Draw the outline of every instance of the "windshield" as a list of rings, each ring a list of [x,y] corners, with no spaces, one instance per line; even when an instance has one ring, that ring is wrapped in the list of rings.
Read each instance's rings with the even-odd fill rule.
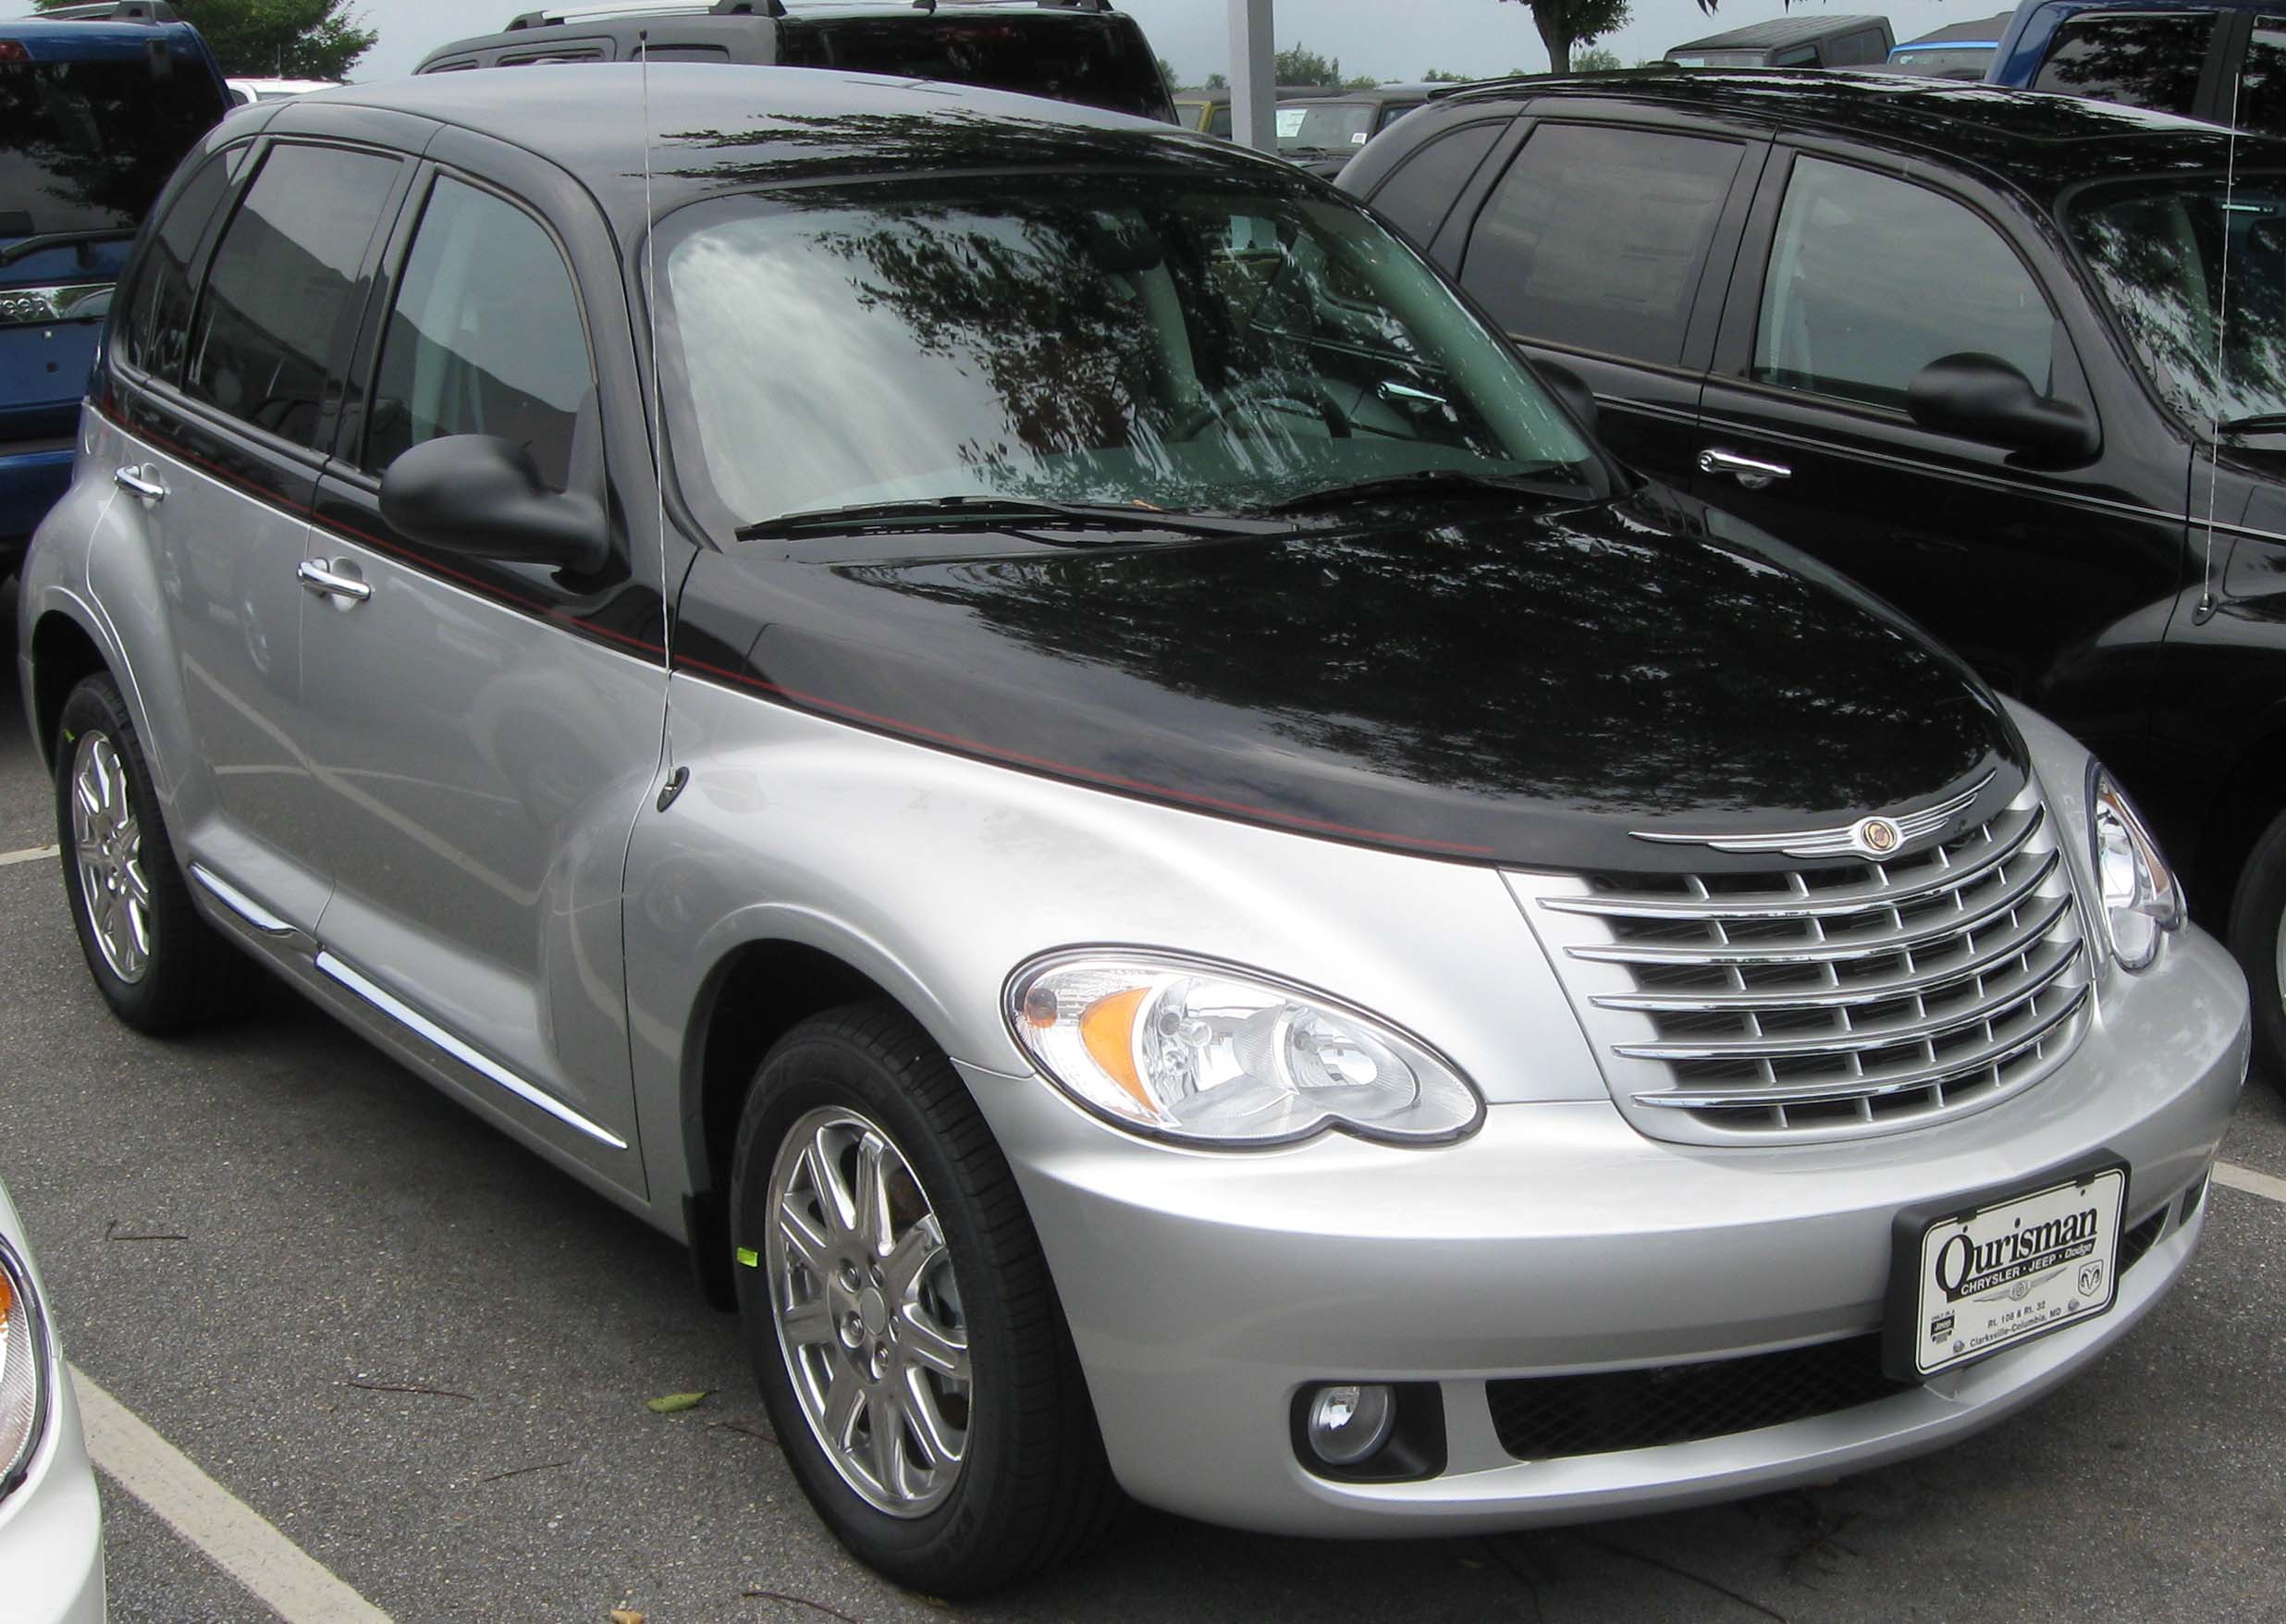
[[[1982,78],[1996,53],[1993,45],[1950,45],[1942,47],[1899,47],[1887,57],[1890,68],[1931,77]]]
[[[2091,187],[2072,200],[2066,214],[2069,228],[2142,365],[2164,399],[2195,426],[2286,412],[2286,175],[2240,174],[2226,210],[2224,177],[2210,173]],[[2226,218],[2229,274],[2227,332],[2217,335],[2223,311]]]
[[[678,440],[695,436],[713,490],[735,524],[842,506],[981,496],[1219,511],[1270,506],[1332,486],[1439,470],[1553,480],[1581,495],[1604,489],[1601,463],[1498,337],[1481,326],[1422,262],[1352,203],[1321,195],[1187,178],[1030,176],[1020,183],[905,182],[725,199],[680,211],[665,257],[670,317],[688,394],[676,402]]]
[[[219,88],[197,65],[164,56],[126,60],[0,61],[0,239],[131,228],[139,224],[181,158],[226,110]]]
[[[1279,105],[1274,112],[1275,138],[1279,150],[1341,150],[1364,144],[1372,131],[1375,109],[1371,104],[1317,102]]]

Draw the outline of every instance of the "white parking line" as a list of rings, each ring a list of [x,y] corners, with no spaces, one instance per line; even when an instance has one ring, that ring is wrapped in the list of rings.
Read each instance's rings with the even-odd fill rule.
[[[0,854],[0,867],[54,858],[59,855],[59,847],[55,845],[22,849]]]
[[[156,1515],[288,1624],[390,1624],[389,1618],[214,1480],[75,1366],[70,1372],[83,1414],[90,1454],[102,1471]]]
[[[2214,1166],[2214,1179],[2218,1184],[2258,1196],[2286,1205],[2286,1179],[2234,1164],[2218,1161]]]

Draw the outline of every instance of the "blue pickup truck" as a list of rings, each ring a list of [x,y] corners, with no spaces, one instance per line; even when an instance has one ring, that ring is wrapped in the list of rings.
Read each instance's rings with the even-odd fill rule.
[[[231,105],[218,66],[200,34],[156,0],[134,4],[68,6],[34,18],[0,21],[0,582],[16,572],[32,530],[68,484],[81,400],[117,276],[141,222],[182,156]]]
[[[2010,18],[1985,78],[1990,84],[2067,93],[2181,115],[2266,134],[2286,134],[2286,8],[2273,0],[2024,0]]]

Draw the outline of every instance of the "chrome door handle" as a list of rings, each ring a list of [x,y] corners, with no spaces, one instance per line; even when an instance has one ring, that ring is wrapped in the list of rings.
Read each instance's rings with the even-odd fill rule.
[[[304,560],[298,564],[296,573],[304,588],[314,596],[335,598],[338,607],[346,608],[367,600],[372,595],[371,585],[355,574],[338,570],[324,560]]]
[[[164,499],[167,493],[164,485],[148,476],[143,468],[131,465],[117,469],[113,476],[115,485],[147,501],[155,502]]]
[[[1746,457],[1722,449],[1710,448],[1701,451],[1697,460],[1698,470],[1704,474],[1733,476],[1740,486],[1751,490],[1764,489],[1776,482],[1790,477],[1792,470],[1787,466]]]

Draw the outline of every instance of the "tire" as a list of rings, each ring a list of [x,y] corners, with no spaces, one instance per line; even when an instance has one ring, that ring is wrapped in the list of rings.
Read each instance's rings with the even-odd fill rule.
[[[77,935],[97,989],[116,1015],[130,1027],[154,1036],[180,1031],[243,1012],[262,982],[260,967],[199,916],[166,830],[157,795],[135,728],[117,684],[107,672],[84,678],[68,695],[60,715],[54,767],[57,831],[66,890]],[[83,782],[103,784],[82,812],[79,802]]]
[[[2261,833],[2243,870],[2230,914],[2229,944],[2247,978],[2253,1013],[2254,1068],[2268,1077],[2273,1086],[2286,1091],[2286,813],[2282,813]]]
[[[895,1581],[940,1598],[974,1597],[1075,1557],[1101,1538],[1120,1507],[1081,1372],[1043,1255],[1006,1163],[951,1064],[894,1005],[866,1003],[824,1014],[797,1025],[769,1052],[744,1104],[733,1162],[731,1223],[742,1331],[783,1454],[817,1514],[854,1556]],[[861,1188],[857,1168],[878,1156],[879,1232],[900,1241],[876,1273],[863,1260],[884,1255],[852,1225],[826,1224],[818,1166],[830,1163],[840,1193]],[[780,1239],[777,1212],[800,1213],[812,1234],[800,1247]],[[930,1361],[965,1337],[965,1384]],[[862,1396],[863,1414],[830,1409],[847,1380]],[[897,1456],[884,1471],[872,1443],[893,1438]],[[902,1275],[924,1251],[933,1256],[906,1285]],[[822,1438],[831,1431],[851,1446],[831,1455]],[[919,1400],[900,1397],[916,1380],[926,1389]],[[808,1312],[780,1314],[780,1303],[802,1304]],[[953,1448],[931,1452],[928,1434]]]

